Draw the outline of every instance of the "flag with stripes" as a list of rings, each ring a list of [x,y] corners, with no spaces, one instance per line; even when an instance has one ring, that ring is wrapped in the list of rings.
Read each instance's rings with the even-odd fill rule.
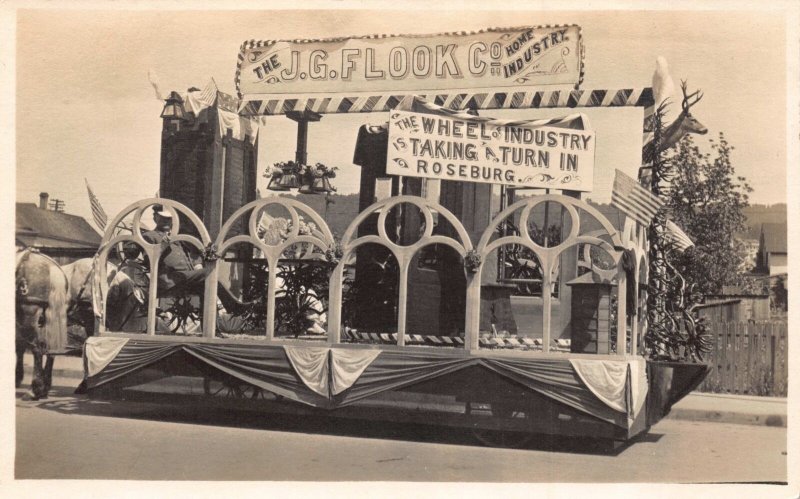
[[[199,117],[201,112],[215,104],[217,98],[218,88],[212,77],[202,91],[198,90],[196,87],[192,87],[184,96],[184,106],[186,110],[191,112],[197,117]]]
[[[87,180],[85,179],[88,195],[90,202],[91,209],[95,224],[102,230],[104,230],[108,222],[108,218],[98,199],[94,194]]]
[[[695,244],[689,237],[678,225],[671,221],[667,221],[665,236],[678,250],[682,252]]]
[[[611,204],[644,226],[649,226],[652,219],[658,211],[663,205],[663,201],[644,188],[634,179],[619,170],[616,170],[613,186]]]
[[[198,100],[210,107],[213,105],[216,99],[218,88],[214,79],[212,77],[206,86],[203,90],[198,97]]]

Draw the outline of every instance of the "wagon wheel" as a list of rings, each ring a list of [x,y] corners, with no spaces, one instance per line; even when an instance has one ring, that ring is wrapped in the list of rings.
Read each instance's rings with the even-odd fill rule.
[[[203,384],[204,393],[206,396],[232,398],[239,399],[265,399],[265,393],[261,388],[233,379],[227,379],[223,381],[208,377],[204,377]]]
[[[167,309],[159,311],[159,317],[165,322],[171,333],[175,333],[182,328],[185,331],[186,326],[190,321],[197,322],[200,316],[200,309],[193,304],[191,295],[184,295],[173,298],[171,305]]]
[[[523,448],[529,444],[534,436],[530,433],[516,431],[472,428],[473,435],[478,442],[485,446],[491,447],[508,448]],[[504,403],[492,403],[490,406],[491,417],[503,420],[518,418],[530,419],[530,412],[517,410],[512,405]],[[467,403],[466,410],[467,415],[471,414],[473,410],[472,403]]]
[[[517,261],[515,267],[512,267],[510,277],[514,279],[528,279],[534,282],[522,283],[517,283],[517,289],[520,294],[527,296],[536,295],[541,291],[541,278],[538,274],[540,273],[538,268],[530,266],[526,263],[521,264]]]

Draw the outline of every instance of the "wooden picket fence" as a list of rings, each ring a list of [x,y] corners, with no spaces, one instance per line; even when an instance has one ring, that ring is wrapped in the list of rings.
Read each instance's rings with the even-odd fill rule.
[[[697,391],[705,392],[786,397],[788,388],[788,356],[787,321],[769,321],[767,322],[716,322],[708,324],[713,340],[713,347],[705,359],[713,368]]]

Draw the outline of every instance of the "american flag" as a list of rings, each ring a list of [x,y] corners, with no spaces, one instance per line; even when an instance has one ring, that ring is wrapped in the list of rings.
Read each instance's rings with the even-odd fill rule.
[[[665,236],[678,250],[682,252],[695,244],[689,237],[678,225],[671,221],[667,221]]]
[[[218,88],[214,79],[212,77],[197,99],[204,103],[208,106],[212,106],[216,99]]]
[[[91,209],[95,224],[102,230],[104,230],[108,222],[108,218],[99,201],[91,189],[89,185],[88,180],[85,179],[87,189],[91,207]]]
[[[657,197],[644,188],[632,178],[619,170],[616,170],[612,192],[611,204],[644,226],[649,226],[652,219],[663,205],[664,203]]]
[[[199,116],[202,111],[214,105],[216,101],[218,93],[218,88],[212,77],[202,91],[194,87],[190,88],[184,96],[184,104],[186,111],[192,112],[195,116]]]

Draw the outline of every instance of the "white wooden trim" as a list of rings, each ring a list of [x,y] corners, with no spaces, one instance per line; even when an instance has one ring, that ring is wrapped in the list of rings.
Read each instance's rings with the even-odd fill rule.
[[[476,273],[467,275],[464,348],[452,348],[473,355],[490,356],[559,357],[567,354],[571,358],[619,358],[636,352],[636,325],[632,329],[631,351],[619,347],[626,337],[625,290],[625,274],[621,267],[621,247],[635,248],[637,255],[637,275],[643,258],[646,263],[646,239],[641,232],[626,225],[623,238],[600,212],[579,199],[555,194],[547,194],[522,200],[508,207],[491,221],[476,247],[481,263]],[[448,210],[433,200],[414,196],[398,196],[379,201],[360,213],[347,228],[341,242],[342,258],[331,272],[328,311],[329,322],[326,344],[351,348],[368,348],[391,349],[416,347],[405,345],[408,270],[412,259],[421,248],[433,244],[442,244],[454,249],[463,259],[473,248],[468,233],[458,219]],[[197,229],[200,239],[185,234],[173,236],[172,241],[184,241],[202,250],[212,241],[198,217],[185,206],[172,200],[153,198],[131,204],[117,216],[106,231],[100,253],[102,278],[105,283],[105,263],[113,244],[130,240],[140,245],[151,262],[147,332],[140,335],[108,332],[100,320],[98,334],[166,341],[211,342],[274,345],[287,344],[287,340],[274,338],[275,276],[280,258],[287,247],[301,243],[327,251],[336,249],[332,233],[323,219],[309,207],[292,198],[274,197],[254,201],[240,208],[223,224],[215,241],[218,253],[223,253],[236,244],[249,244],[261,251],[268,263],[267,322],[263,339],[224,339],[215,337],[218,267],[216,262],[211,262],[205,285],[202,338],[155,335],[157,291],[157,279],[160,247],[146,242],[141,236],[141,216],[148,206],[160,204],[174,214],[174,232],[179,230],[178,212],[184,214]],[[550,332],[553,299],[550,292],[553,269],[557,266],[562,252],[579,244],[595,245],[608,252],[618,266],[617,351],[610,355],[572,354],[550,351]],[[481,350],[479,342],[481,276],[483,265],[491,252],[506,244],[519,244],[531,250],[539,261],[543,271],[543,351]],[[346,263],[360,246],[369,243],[382,245],[392,252],[398,263],[400,275],[397,345],[357,345],[341,343],[342,283]],[[533,209],[542,202],[552,202],[565,208],[572,221],[569,235],[555,247],[541,247],[533,241],[527,229],[527,222]],[[392,209],[401,204],[411,204],[419,209],[426,222],[423,236],[412,244],[403,247],[393,242],[385,231],[385,220]],[[293,224],[287,239],[276,245],[267,245],[256,236],[261,210],[272,205],[280,205],[288,211]],[[494,239],[499,223],[518,210],[522,210],[520,217],[520,235]],[[448,221],[456,231],[456,239],[433,234],[433,212]],[[587,234],[580,234],[580,209],[597,219],[603,229]],[[378,214],[378,234],[356,237],[359,225],[374,213]],[[113,236],[113,227],[133,212],[134,234]],[[233,225],[245,215],[248,233],[228,237]],[[301,218],[314,222],[319,229],[310,235],[299,235]],[[612,242],[599,238],[606,234]],[[103,291],[104,305],[108,286]]]

